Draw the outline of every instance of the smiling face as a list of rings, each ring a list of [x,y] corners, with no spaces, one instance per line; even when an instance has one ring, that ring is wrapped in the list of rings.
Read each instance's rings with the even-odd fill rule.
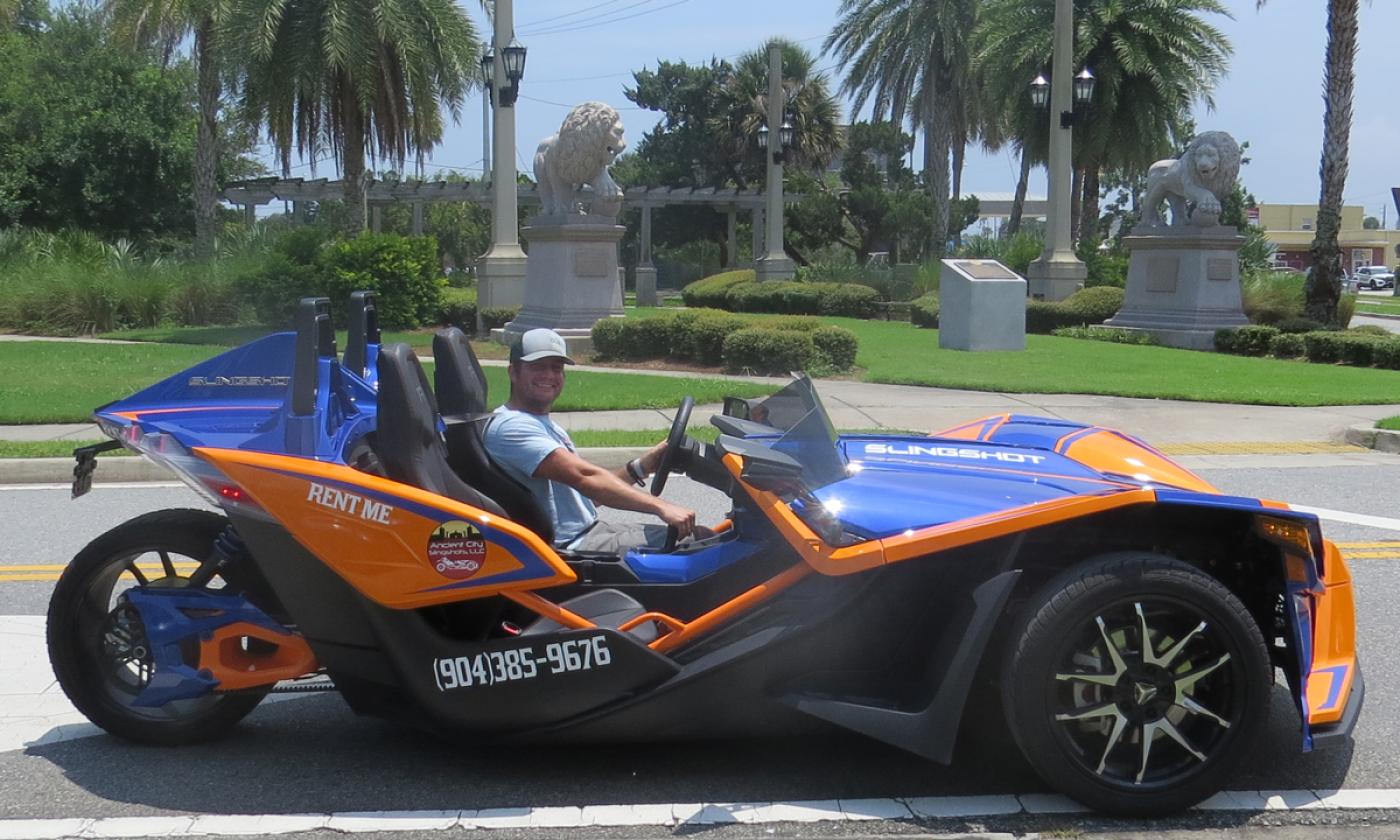
[[[508,375],[511,385],[511,402],[512,406],[535,414],[547,414],[562,391],[565,380],[565,361],[558,357],[550,357],[531,362],[514,362],[508,366]]]

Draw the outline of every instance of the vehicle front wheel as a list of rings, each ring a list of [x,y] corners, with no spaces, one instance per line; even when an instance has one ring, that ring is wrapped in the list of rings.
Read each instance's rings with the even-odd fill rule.
[[[1034,596],[1015,631],[1003,666],[1002,698],[1011,732],[1028,761],[1048,784],[1104,813],[1140,817],[1161,815],[1185,809],[1219,790],[1266,726],[1272,678],[1267,648],[1255,621],[1239,599],[1214,578],[1181,561],[1144,552],[1096,557],[1061,574]]]
[[[113,735],[142,743],[173,745],[201,742],[222,735],[253,709],[267,692],[251,691],[176,700],[155,707],[134,705],[136,699],[154,674],[154,657],[137,610],[122,595],[133,586],[156,588],[188,586],[191,572],[214,551],[214,542],[229,522],[223,516],[200,510],[164,510],[137,517],[96,538],[75,556],[58,581],[50,602],[47,624],[48,653],[56,676],[67,697],[89,720]],[[186,664],[198,667],[198,644],[185,652]],[[226,583],[216,576],[207,588],[220,590]]]

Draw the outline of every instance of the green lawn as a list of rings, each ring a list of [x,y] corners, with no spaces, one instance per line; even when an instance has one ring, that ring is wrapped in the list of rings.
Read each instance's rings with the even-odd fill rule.
[[[1031,334],[1024,352],[964,352],[939,349],[937,330],[919,329],[906,322],[869,321],[847,318],[824,318],[855,332],[859,336],[858,377],[864,381],[1015,393],[1075,393],[1233,403],[1299,406],[1400,403],[1400,371],[1235,356],[1158,347],[1125,345]],[[639,308],[637,315],[653,315],[661,310]]]
[[[1374,297],[1358,297],[1356,308],[1356,312],[1361,313],[1400,315],[1400,298]]]
[[[0,342],[0,425],[86,421],[95,407],[130,394],[226,349],[221,347],[166,344],[99,345],[46,342]],[[675,407],[687,393],[701,403],[720,401],[725,394],[751,398],[773,392],[774,387],[745,381],[584,372],[573,372],[555,411]],[[493,404],[504,400],[508,390],[505,368],[489,367],[485,369]]]
[[[1378,420],[1375,427],[1382,429],[1400,431],[1400,416],[1392,416]]]

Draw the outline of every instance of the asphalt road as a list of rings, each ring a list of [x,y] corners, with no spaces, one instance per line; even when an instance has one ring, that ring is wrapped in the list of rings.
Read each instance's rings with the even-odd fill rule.
[[[0,818],[114,817],[185,813],[291,813],[598,804],[803,800],[1033,793],[1047,790],[1022,763],[995,725],[963,737],[954,765],[944,768],[867,740],[842,735],[805,740],[559,747],[448,744],[406,726],[356,717],[333,694],[262,704],[231,737],[213,744],[171,750],[135,747],[104,736],[49,743],[0,754]],[[1400,560],[1353,560],[1359,605],[1359,639],[1367,681],[1367,702],[1354,747],[1300,754],[1296,718],[1284,688],[1276,688],[1269,735],[1231,790],[1400,789],[1400,765],[1392,750],[1400,738],[1400,664],[1393,641],[1400,633],[1400,608],[1389,594],[1400,590]],[[198,505],[196,497],[177,485],[100,489],[75,502],[57,489],[0,490],[0,565],[62,563],[102,530],[139,513],[159,508]],[[1394,462],[1344,468],[1250,468],[1200,470],[1225,491],[1383,517],[1393,515],[1400,486],[1399,457]],[[52,583],[0,583],[0,615],[42,615]],[[677,478],[666,495],[697,508],[703,522],[721,517],[725,502],[717,493]],[[1328,522],[1324,530],[1333,540],[1354,542],[1400,540],[1398,531]],[[1210,819],[1197,814],[1170,825],[1198,825]],[[1357,821],[1389,818],[1357,811]],[[831,825],[811,834],[842,833]]]

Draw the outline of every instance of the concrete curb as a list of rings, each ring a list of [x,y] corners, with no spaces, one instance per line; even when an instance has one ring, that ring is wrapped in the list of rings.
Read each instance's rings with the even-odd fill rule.
[[[0,459],[0,484],[31,484],[70,483],[73,478],[74,459],[70,458],[28,458]],[[99,459],[94,478],[94,484],[175,481],[179,479],[170,470],[142,457],[109,457]],[[608,469],[621,468],[629,461],[646,453],[650,447],[579,448],[580,456],[593,463]]]
[[[1387,453],[1400,453],[1400,431],[1385,430],[1363,424],[1349,427],[1344,434],[1345,442]]]

